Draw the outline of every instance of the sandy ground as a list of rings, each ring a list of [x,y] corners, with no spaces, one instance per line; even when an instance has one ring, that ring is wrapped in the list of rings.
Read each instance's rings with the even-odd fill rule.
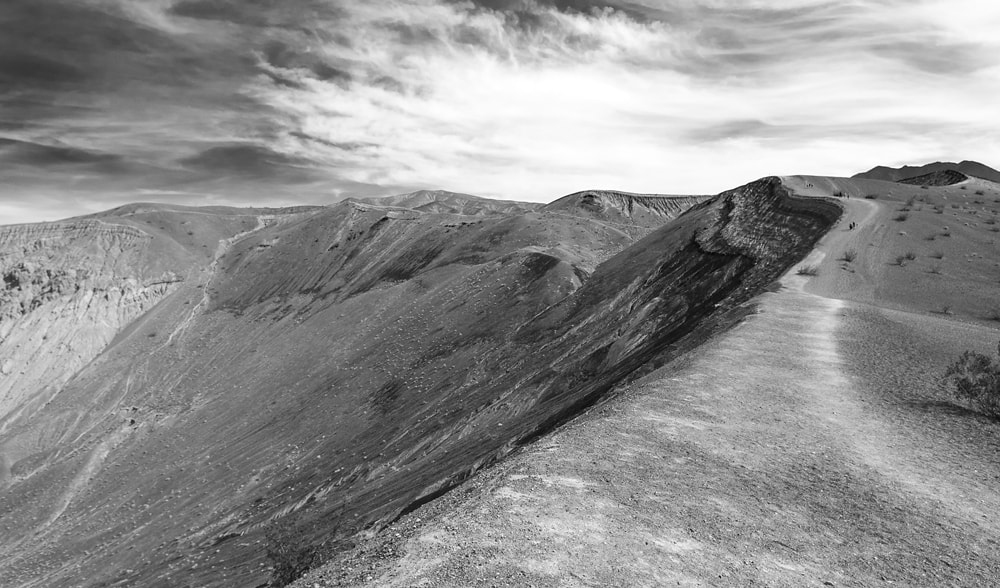
[[[859,286],[878,274],[846,270],[835,256],[857,245],[857,267],[866,267],[864,244],[891,211],[881,203],[851,198],[844,218],[802,265],[819,265],[818,278],[786,274],[779,290],[758,297],[757,313],[727,334],[636,383],[613,402],[595,410],[443,498],[411,513],[337,563],[302,579],[298,586],[357,585],[400,586],[956,586],[992,586],[1000,576],[1000,492],[1000,425],[950,402],[937,384],[945,365],[963,348],[991,349],[999,335],[998,329],[949,317],[882,308],[876,286],[857,296]],[[849,302],[837,296],[850,287],[855,294]]]

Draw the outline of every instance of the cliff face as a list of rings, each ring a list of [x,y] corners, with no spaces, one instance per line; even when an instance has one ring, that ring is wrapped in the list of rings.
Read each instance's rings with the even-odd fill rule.
[[[167,272],[159,276],[144,275],[139,262],[152,237],[133,227],[90,221],[0,227],[0,411],[0,434],[13,411],[22,414],[47,402],[71,376],[97,356],[122,328],[165,296],[180,279],[176,274]]]
[[[948,186],[957,184],[969,180],[969,177],[962,173],[951,169],[938,171],[914,177],[899,180],[899,183],[914,185],[935,186]]]
[[[692,206],[708,199],[708,196],[669,196],[646,194],[636,194],[624,192],[603,190],[591,190],[571,194],[541,208],[541,210],[587,216],[618,223],[633,224],[650,228],[655,228],[678,216]]]
[[[0,439],[0,460],[5,460],[10,487],[0,495],[0,522],[15,533],[0,548],[0,584],[89,585],[256,585],[268,579],[265,530],[276,523],[328,550],[424,501],[602,398],[613,387],[697,343],[744,311],[739,307],[803,255],[840,214],[832,203],[791,199],[774,179],[753,183],[699,204],[670,222],[670,209],[621,198],[616,206],[582,214],[543,210],[508,215],[464,216],[349,202],[266,226],[230,244],[136,320],[29,419],[13,419]]]
[[[63,222],[0,226],[0,489],[15,482],[28,456],[43,454],[55,448],[74,451],[80,448],[64,446],[67,422],[91,424],[101,416],[92,406],[76,407],[55,419],[44,415],[60,404],[66,383],[94,362],[138,319],[180,288],[196,289],[210,278],[214,251],[229,238],[260,226],[259,216],[233,210],[210,211],[194,209],[175,210],[157,205],[142,205]]]

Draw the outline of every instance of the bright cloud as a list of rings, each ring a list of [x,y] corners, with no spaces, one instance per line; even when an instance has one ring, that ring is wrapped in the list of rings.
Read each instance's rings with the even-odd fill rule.
[[[952,3],[905,6],[779,3],[688,2],[675,22],[643,19],[612,8],[572,14],[532,3],[525,14],[479,9],[467,3],[448,4],[415,1],[396,3],[388,10],[371,6],[351,11],[344,39],[315,48],[352,65],[352,83],[302,79],[302,87],[292,88],[264,80],[251,89],[255,97],[290,115],[304,134],[317,140],[288,141],[283,147],[302,155],[338,160],[343,174],[356,181],[446,187],[469,192],[545,201],[575,189],[598,186],[647,191],[714,192],[768,173],[851,173],[878,163],[904,163],[939,157],[980,157],[989,162],[1000,159],[1000,126],[992,115],[999,82],[989,56],[1000,54],[990,37],[962,38],[942,15],[959,11]],[[980,12],[980,24],[996,18],[996,10]]]
[[[917,164],[939,159],[974,159],[1000,165],[1000,117],[995,104],[1000,91],[1000,6],[974,0],[857,0],[738,0],[386,0],[362,3],[343,0],[142,0],[82,0],[71,8],[48,0],[9,0],[23,26],[0,32],[0,80],[13,90],[0,93],[0,146],[19,158],[0,175],[8,187],[0,192],[0,211],[30,217],[27,195],[67,193],[65,211],[72,212],[154,194],[196,205],[205,193],[219,202],[329,202],[348,195],[439,188],[506,198],[548,201],[575,190],[599,187],[662,193],[715,193],[765,175],[799,173],[846,175],[878,165]],[[36,34],[29,25],[42,17],[55,28]],[[88,27],[89,35],[74,35],[73,26]]]

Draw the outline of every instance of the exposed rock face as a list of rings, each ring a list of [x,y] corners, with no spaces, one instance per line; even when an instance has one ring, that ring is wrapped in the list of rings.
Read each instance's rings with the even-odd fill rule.
[[[651,227],[657,227],[678,216],[692,206],[709,198],[708,196],[672,196],[635,194],[625,192],[601,190],[589,190],[568,195],[545,206],[540,210],[592,216],[609,221]]]
[[[9,415],[46,403],[71,376],[97,356],[111,341],[120,330],[166,295],[180,278],[170,272],[156,277],[143,275],[138,261],[152,237],[136,228],[93,221],[0,227],[0,382],[0,434]]]
[[[949,162],[937,162],[919,166],[904,166],[900,168],[893,168],[882,166],[878,166],[866,172],[856,174],[851,178],[860,179],[870,179],[897,182],[930,174],[949,170],[994,182],[1000,182],[1000,172],[990,167],[975,161],[963,161],[959,163]]]
[[[147,233],[130,226],[93,220],[78,219],[70,221],[14,225],[0,225],[0,247],[4,247],[4,257],[12,255],[11,249],[21,246],[24,252],[37,251],[46,246],[46,241],[53,239],[61,240],[90,239],[100,235],[109,240],[121,239],[123,243],[132,243],[138,240],[151,238]]]
[[[220,250],[210,269],[180,284],[120,333],[108,349],[73,377],[29,419],[17,418],[0,437],[0,470],[6,469],[10,487],[0,495],[0,522],[16,534],[0,546],[0,584],[91,585],[257,585],[267,580],[263,530],[275,520],[291,525],[304,540],[329,548],[398,516],[599,400],[616,385],[696,344],[733,320],[743,304],[803,255],[840,214],[836,204],[788,197],[776,179],[767,179],[704,201],[670,222],[674,204],[608,195],[601,210],[565,212],[556,209],[472,216],[349,202],[266,226]]]

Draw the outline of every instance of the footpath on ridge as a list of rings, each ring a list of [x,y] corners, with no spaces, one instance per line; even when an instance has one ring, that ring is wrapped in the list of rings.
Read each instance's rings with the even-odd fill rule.
[[[1000,452],[993,434],[981,438],[969,432],[985,425],[955,406],[943,417],[934,402],[914,403],[912,398],[931,395],[939,369],[920,362],[921,348],[960,349],[967,340],[994,337],[989,329],[843,299],[838,256],[853,247],[864,257],[864,241],[887,221],[888,207],[876,201],[844,199],[846,214],[800,266],[818,266],[816,278],[788,272],[774,291],[758,296],[756,314],[691,354],[637,381],[615,400],[587,414],[442,498],[407,515],[333,567],[310,574],[295,586],[758,586],[991,585],[1000,577],[1000,493]],[[822,196],[831,194],[798,178],[785,178],[786,186],[798,194]],[[968,423],[969,429],[956,429],[950,422]]]

